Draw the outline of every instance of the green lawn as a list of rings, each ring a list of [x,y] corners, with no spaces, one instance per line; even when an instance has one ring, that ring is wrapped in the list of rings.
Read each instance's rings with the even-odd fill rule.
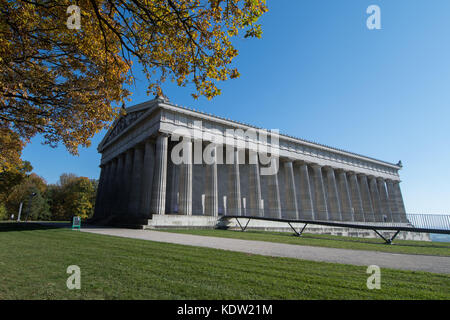
[[[367,275],[364,267],[306,261],[294,259],[269,257],[226,251],[99,235],[70,230],[31,225],[10,224],[0,224],[0,299],[192,299],[450,299],[450,276],[423,272],[411,272],[382,269],[381,280],[381,290],[368,290],[366,286]],[[70,265],[78,265],[81,269],[81,290],[67,290],[66,285],[66,268]]]
[[[304,233],[301,237],[294,236],[293,233],[285,232],[274,232],[247,230],[244,232],[236,230],[202,229],[156,229],[161,231],[200,235],[250,240],[254,240],[313,246],[362,250],[368,250],[398,253],[430,255],[450,256],[450,243],[440,242],[417,241],[401,240],[394,240],[394,243],[390,245],[385,244],[381,238],[364,238],[337,236]]]

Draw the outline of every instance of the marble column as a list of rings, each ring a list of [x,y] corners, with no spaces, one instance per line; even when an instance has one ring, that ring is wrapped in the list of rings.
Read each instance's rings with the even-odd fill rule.
[[[387,181],[386,179],[386,183],[388,194],[388,199],[389,205],[391,209],[392,217],[393,222],[401,222],[400,212],[399,212],[397,200],[394,188],[394,183],[393,181],[388,179]]]
[[[325,191],[322,172],[322,167],[316,164],[312,166],[314,174],[315,198],[316,206],[315,219],[324,221],[329,220],[328,214],[328,210]]]
[[[138,217],[142,217],[144,215],[141,211],[141,205],[142,183],[143,180],[142,177],[144,157],[144,149],[137,145],[134,149],[134,153],[132,171],[132,177],[129,196],[129,203],[128,210],[130,215]]]
[[[300,219],[309,220],[314,220],[314,210],[312,194],[308,169],[308,164],[304,163],[300,165],[300,182],[299,186],[300,192],[300,204],[301,206],[299,216]]]
[[[408,222],[406,215],[406,212],[402,195],[400,187],[400,183],[399,181],[395,181],[393,185],[396,199],[398,212],[399,212],[399,216],[400,222],[406,223],[407,222]]]
[[[338,186],[340,198],[341,210],[342,221],[354,221],[354,217],[353,210],[351,195],[346,172],[342,170],[337,171],[338,175]]]
[[[340,201],[336,179],[334,169],[330,167],[325,168],[327,175],[327,180],[328,196],[327,198],[328,202],[327,207],[328,205],[328,211],[329,219],[333,221],[342,221],[341,210],[341,206]]]
[[[227,215],[242,215],[242,209],[241,192],[240,183],[239,152],[240,151],[236,150],[231,151],[232,155],[228,157],[233,159],[233,163],[227,165],[228,169],[228,193],[227,198],[228,202],[227,207]]]
[[[113,201],[114,205],[112,207],[112,211],[114,215],[119,215],[121,212],[121,203],[122,199],[121,194],[123,193],[124,177],[124,167],[125,155],[121,154],[117,156],[118,160],[117,165],[114,182]]]
[[[123,174],[123,180],[124,182],[123,187],[123,191],[121,194],[121,206],[122,215],[129,216],[129,204],[131,192],[132,179],[133,163],[134,149],[128,149],[125,154],[125,158]]]
[[[252,151],[249,151],[249,168],[248,172],[249,176],[249,205],[247,210],[251,216],[263,216],[261,192],[260,173],[258,154]]]
[[[142,188],[141,207],[141,211],[144,217],[151,218],[151,199],[152,195],[153,181],[155,162],[155,147],[153,142],[149,140],[145,141],[144,154],[142,174]]]
[[[367,176],[363,174],[360,174],[359,177],[360,181],[361,195],[363,201],[364,217],[365,222],[375,222],[373,206],[371,197],[368,183]]]
[[[94,212],[94,217],[98,219],[98,218],[102,216],[104,211],[104,206],[103,201],[105,193],[105,181],[107,178],[108,172],[110,167],[110,163],[106,163],[106,164],[100,166],[101,169],[100,172],[99,182],[98,182],[96,198]]]
[[[369,187],[373,206],[375,219],[376,222],[383,222],[383,216],[381,206],[381,199],[378,188],[376,179],[374,176],[370,176],[369,179]]]
[[[286,203],[287,217],[289,219],[299,219],[298,206],[297,200],[296,196],[297,196],[294,173],[293,164],[292,160],[288,160],[284,162],[285,184]]]
[[[105,208],[103,211],[104,211],[104,216],[110,216],[113,209],[114,201],[115,182],[117,163],[118,162],[117,158],[115,158],[110,161],[110,167],[105,187],[106,189],[106,195],[105,195],[103,203]]]
[[[350,173],[349,174],[349,178],[352,197],[352,201],[354,217],[354,221],[362,222],[366,221],[364,219],[364,214],[363,203],[361,195],[360,187],[358,181],[358,177],[357,179],[356,173],[352,172]]]
[[[281,218],[281,207],[279,189],[278,177],[277,173],[279,168],[277,166],[276,160],[273,158],[271,158],[271,164],[272,168],[276,167],[276,173],[267,176],[268,190],[268,206],[269,216],[273,218]]]
[[[169,158],[168,163],[167,181],[166,192],[166,213],[172,214],[178,212],[177,202],[179,186],[178,184],[179,178],[179,166],[174,164]]]
[[[165,214],[166,189],[167,167],[168,140],[168,136],[164,134],[160,134],[157,138],[156,143],[156,148],[155,167],[154,172],[152,193],[151,208],[151,214],[158,214],[162,215]]]
[[[186,163],[180,164],[180,169],[179,202],[179,215],[192,215],[192,181],[193,177],[192,175],[193,169],[192,146],[192,141],[185,140],[181,143],[185,144],[182,152],[186,152],[186,155],[183,154],[183,158],[187,160]]]
[[[381,178],[377,178],[377,184],[379,192],[381,203],[382,221],[385,222],[392,222],[392,215],[387,191],[386,186],[385,180]]]
[[[219,203],[218,194],[218,183],[217,160],[217,147],[213,147],[212,156],[215,162],[211,164],[206,164],[205,189],[205,215],[218,216],[218,207]]]

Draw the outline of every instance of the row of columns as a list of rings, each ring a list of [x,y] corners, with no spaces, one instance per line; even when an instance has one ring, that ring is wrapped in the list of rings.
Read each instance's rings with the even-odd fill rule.
[[[258,156],[256,152],[248,151],[249,164],[245,164],[248,183],[246,192],[247,197],[242,197],[241,170],[242,164],[239,163],[239,150],[235,150],[226,155],[227,159],[233,159],[233,164],[227,166],[227,181],[220,183],[226,183],[226,215],[243,215],[312,220],[374,222],[407,222],[399,182],[312,164],[284,159],[280,159],[277,175],[261,176]],[[169,143],[167,135],[161,134],[156,137],[156,142],[148,141],[143,145],[137,146],[120,155],[102,166],[97,197],[96,216],[119,215],[129,215],[137,217],[151,217],[151,214],[164,214],[168,212],[177,212],[182,215],[192,215],[193,199],[193,162],[180,164],[176,171],[168,156]],[[218,166],[215,160],[212,164],[206,164],[204,171],[204,215],[219,216],[219,193]],[[185,142],[183,157],[192,159],[192,142]],[[217,150],[215,146],[210,152],[214,160],[217,156]],[[272,159],[272,165],[276,165],[276,160]],[[262,198],[264,190],[266,200]]]

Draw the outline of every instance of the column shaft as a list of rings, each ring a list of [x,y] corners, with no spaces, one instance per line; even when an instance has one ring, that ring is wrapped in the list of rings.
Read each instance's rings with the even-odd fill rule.
[[[184,215],[192,215],[192,173],[193,169],[192,148],[192,142],[187,140],[183,139],[183,153],[186,152],[186,155],[183,154],[183,158],[188,162],[180,164],[180,172],[179,209],[179,214]]]
[[[161,215],[165,214],[166,187],[167,163],[168,139],[167,135],[158,135],[156,143],[156,150],[155,169],[154,173],[153,182],[151,206],[151,213]]]
[[[106,193],[103,201],[104,205],[103,216],[108,216],[112,215],[112,211],[114,202],[114,197],[115,183],[117,164],[118,161],[116,157],[110,161],[110,168],[105,187],[106,187]]]
[[[388,180],[386,181],[387,189],[388,193],[389,205],[391,209],[392,217],[393,222],[401,222],[400,211],[399,213],[398,205],[394,188],[394,185],[392,180]]]
[[[286,207],[287,212],[286,213],[286,217],[290,219],[299,219],[298,206],[297,200],[296,196],[297,194],[294,175],[293,165],[293,161],[285,161],[284,164],[285,181]]]
[[[302,219],[310,220],[314,219],[314,211],[313,200],[311,192],[310,180],[309,175],[308,168],[307,164],[302,164],[300,167],[300,186],[299,184],[300,192],[300,203],[301,207],[299,216],[301,220]]]
[[[372,201],[371,197],[368,183],[366,175],[360,175],[360,184],[362,200],[363,200],[364,218],[365,222],[373,222],[375,221]]]
[[[352,197],[353,212],[354,220],[355,221],[363,222],[364,220],[364,212],[363,205],[360,188],[356,174],[352,172],[349,176],[350,180],[350,185]]]
[[[247,210],[250,216],[263,216],[261,196],[261,191],[260,174],[258,154],[252,151],[249,151],[249,171],[248,169],[249,175],[249,205]]]
[[[276,167],[275,174],[269,175],[267,176],[268,186],[268,192],[269,216],[273,218],[281,218],[281,207],[279,190],[278,177],[277,173],[279,168]],[[271,166],[275,167],[278,165],[273,157],[271,160]]]
[[[174,164],[169,158],[168,165],[166,193],[166,213],[175,213],[178,211],[177,204],[177,197],[179,186],[178,187],[179,177],[179,166]]]
[[[349,186],[346,172],[342,170],[340,170],[338,174],[338,183],[340,199],[341,207],[341,212],[342,220],[345,221],[354,221],[353,207],[352,205],[351,194]]]
[[[313,165],[314,175],[315,197],[316,208],[315,217],[316,220],[329,220],[328,214],[328,210],[326,198],[325,191],[321,166],[317,165]]]
[[[383,222],[393,222],[391,208],[390,209],[389,199],[386,187],[386,183],[385,183],[384,179],[380,178],[377,179],[377,184],[381,201],[381,205],[382,219]]]
[[[328,211],[329,219],[335,221],[342,221],[341,211],[341,207],[339,195],[336,180],[335,173],[332,167],[327,167],[326,169],[327,175],[328,199]]]
[[[99,181],[98,183],[94,212],[94,217],[97,219],[103,215],[104,207],[103,201],[105,193],[106,193],[105,187],[105,181],[107,178],[108,172],[110,167],[110,163],[107,163],[101,166]]]
[[[369,186],[373,207],[374,213],[374,217],[376,222],[383,222],[383,216],[381,206],[381,200],[377,184],[376,178],[374,177],[369,177]]]
[[[218,194],[218,184],[217,161],[217,147],[212,151],[214,160],[214,164],[206,164],[205,199],[205,215],[218,216],[218,207],[219,203]]]
[[[242,215],[242,205],[241,196],[240,181],[239,158],[239,150],[233,150],[232,153],[233,160],[233,164],[228,164],[227,166],[229,171],[228,174],[228,193],[227,200],[228,198],[227,213],[229,215]]]
[[[124,182],[123,187],[123,191],[121,195],[121,206],[120,206],[122,214],[123,215],[129,216],[130,212],[129,211],[129,206],[131,191],[132,180],[133,164],[133,158],[134,150],[130,149],[125,152],[125,158],[123,174],[123,180]]]
[[[117,167],[115,175],[114,184],[114,188],[113,195],[114,195],[112,208],[113,215],[118,216],[121,212],[121,200],[122,202],[121,196],[123,192],[124,178],[124,167],[125,155],[121,153],[118,157]]]
[[[155,164],[155,155],[154,144],[149,140],[145,142],[144,155],[142,175],[142,186],[141,207],[141,211],[144,217],[151,218],[151,200],[152,196],[153,180]]]
[[[131,215],[138,217],[142,217],[143,215],[141,208],[142,185],[143,179],[143,174],[144,150],[140,147],[135,147],[134,152],[132,172],[132,177],[130,189],[128,210]]]

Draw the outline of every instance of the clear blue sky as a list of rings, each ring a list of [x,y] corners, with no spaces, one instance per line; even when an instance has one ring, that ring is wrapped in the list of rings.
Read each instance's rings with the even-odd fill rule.
[[[450,213],[450,85],[450,0],[371,0],[321,1],[268,0],[269,11],[261,20],[264,32],[262,39],[236,40],[239,55],[235,63],[241,73],[241,78],[221,84],[222,95],[209,102],[205,99],[193,100],[190,95],[192,87],[180,88],[170,84],[165,87],[165,92],[172,102],[271,129],[280,129],[281,132],[391,162],[402,160],[404,167],[400,172],[404,197],[407,211],[421,213],[429,212]],[[68,172],[98,179],[100,156],[95,149],[103,136],[103,132],[94,137],[91,148],[81,149],[78,157],[72,156],[62,147],[55,149],[42,145],[38,136],[24,149],[23,158],[31,162],[36,173],[42,176],[50,183],[56,182],[61,173]],[[381,7],[381,30],[367,30],[366,25],[366,9],[371,3]],[[137,71],[138,78],[130,106],[151,99],[146,94],[146,80]]]

